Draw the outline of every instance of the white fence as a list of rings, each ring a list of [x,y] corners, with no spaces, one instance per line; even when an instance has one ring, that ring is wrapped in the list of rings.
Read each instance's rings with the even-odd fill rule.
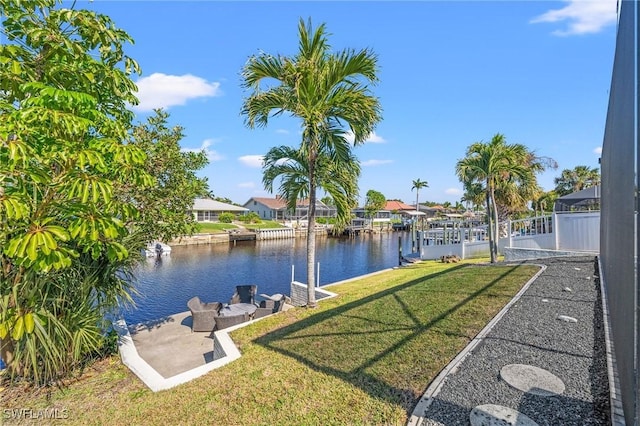
[[[556,215],[558,224],[558,250],[577,250],[593,252],[599,252],[600,240],[600,212],[590,212],[588,213],[559,213]]]
[[[507,222],[503,231],[507,236],[499,239],[498,248],[499,252],[503,254],[515,250],[548,250],[566,252],[586,252],[595,253],[599,252],[600,212],[563,212],[545,216],[541,216]],[[489,245],[485,230],[476,227],[472,229],[464,228],[458,228],[428,231],[420,235],[420,251],[421,259],[437,259],[447,255],[456,255],[462,258],[489,257]]]
[[[294,228],[274,228],[272,229],[255,229],[256,235],[256,239],[259,240],[276,239],[293,238],[296,236]]]

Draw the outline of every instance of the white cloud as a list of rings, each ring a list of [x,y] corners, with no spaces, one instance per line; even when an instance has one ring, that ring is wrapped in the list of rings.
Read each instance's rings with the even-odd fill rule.
[[[373,132],[366,138],[365,143],[386,143],[386,140],[382,137],[378,135],[374,132]],[[346,132],[345,135],[346,139],[351,143],[353,143],[355,139],[354,134],[351,132]]]
[[[288,130],[284,129],[278,129],[277,128],[276,133],[281,134],[287,134],[287,136],[290,132]]]
[[[532,19],[530,23],[551,23],[567,21],[568,28],[562,30],[556,30],[552,34],[561,36],[597,33],[607,26],[616,23],[617,17],[616,9],[617,5],[616,0],[566,0],[567,5],[563,8],[550,10],[543,14]]]
[[[221,93],[219,87],[221,83],[215,82],[209,82],[199,77],[188,74],[180,76],[168,75],[161,73],[154,73],[147,77],[140,78],[136,83],[138,87],[137,97],[141,103],[133,108],[140,111],[149,111],[155,108],[167,108],[178,105],[183,105],[189,100],[198,98],[219,96]]]
[[[602,154],[602,147],[596,147],[595,149],[594,147],[593,153],[598,155]]]
[[[242,188],[255,188],[256,186],[257,185],[253,182],[244,182],[237,184],[237,187]]]
[[[238,160],[246,166],[253,168],[261,168],[263,165],[263,156],[261,155],[246,155],[238,158]]]
[[[463,194],[463,191],[457,188],[448,188],[443,192],[448,195],[454,195],[458,196]]]
[[[381,165],[388,164],[393,162],[393,160],[380,160],[372,159],[374,160],[369,160],[361,162],[361,166],[365,167],[372,166],[376,166]]]
[[[224,159],[221,155],[214,150],[208,148],[216,141],[213,139],[205,139],[202,143],[200,148],[182,148],[181,151],[184,152],[204,152],[210,162],[218,161]]]

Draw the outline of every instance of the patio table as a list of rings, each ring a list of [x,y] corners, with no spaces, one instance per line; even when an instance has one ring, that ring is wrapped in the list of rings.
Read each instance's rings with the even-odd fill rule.
[[[253,316],[257,308],[257,306],[253,304],[247,303],[239,303],[227,305],[220,309],[219,314],[221,316],[229,316],[242,315],[245,313],[250,314],[248,315]]]

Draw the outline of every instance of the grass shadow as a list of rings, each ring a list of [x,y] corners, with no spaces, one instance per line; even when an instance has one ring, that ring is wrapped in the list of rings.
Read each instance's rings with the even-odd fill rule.
[[[319,372],[339,378],[362,390],[371,396],[402,406],[409,414],[432,378],[466,345],[493,315],[485,320],[478,320],[479,312],[483,310],[476,302],[480,296],[486,296],[487,301],[495,305],[495,297],[505,298],[496,311],[514,295],[496,287],[521,265],[502,265],[500,271],[491,266],[461,265],[403,283],[336,307],[321,311],[290,325],[255,339],[255,343],[294,359]],[[482,271],[490,271],[491,279],[482,282]]]

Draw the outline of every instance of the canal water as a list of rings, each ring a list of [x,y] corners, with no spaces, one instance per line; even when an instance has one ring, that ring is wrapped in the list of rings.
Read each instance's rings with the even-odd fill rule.
[[[289,239],[173,247],[170,256],[144,259],[135,272],[137,295],[133,296],[137,307],[124,310],[123,315],[128,325],[158,319],[187,310],[186,303],[192,297],[197,295],[205,302],[218,301],[227,304],[237,284],[257,284],[258,294],[289,294],[293,264],[296,281],[306,282],[306,238]],[[408,232],[392,232],[359,236],[352,238],[317,237],[316,262],[320,263],[320,286],[399,265],[398,264],[399,237],[402,237],[403,254],[411,253],[411,242]]]

